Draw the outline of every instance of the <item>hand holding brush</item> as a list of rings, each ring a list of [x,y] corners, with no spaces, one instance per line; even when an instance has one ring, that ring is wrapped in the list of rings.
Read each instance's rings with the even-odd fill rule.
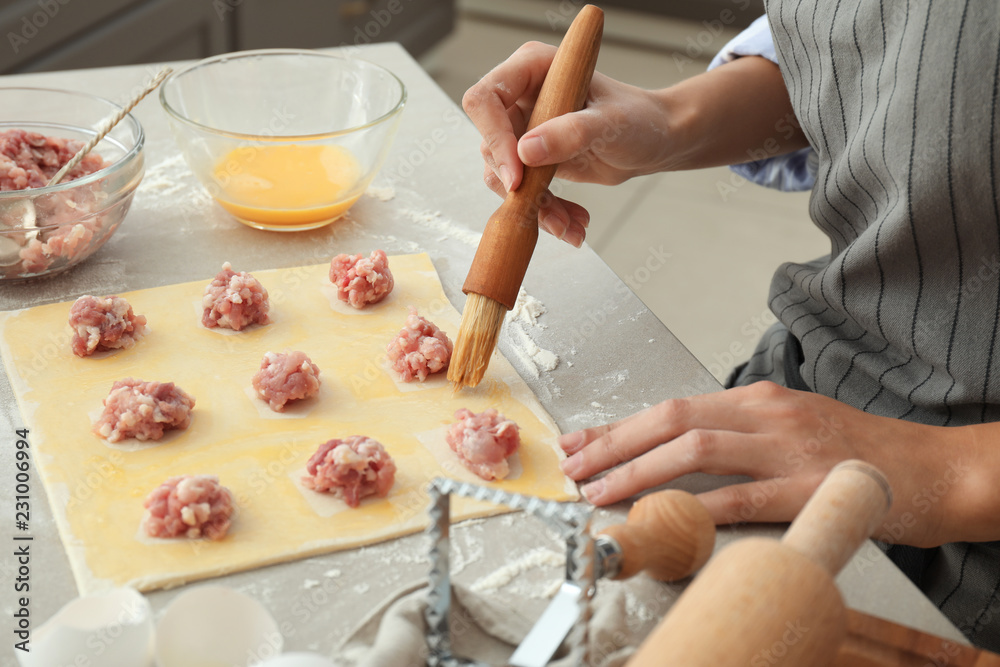
[[[509,191],[503,203],[487,223],[463,289],[468,296],[447,377],[459,387],[478,385],[485,373],[497,341],[505,313],[513,307],[538,237],[538,209],[544,205],[548,187],[557,169],[557,164],[537,167],[525,167],[523,177],[518,187]],[[603,27],[603,11],[588,4],[577,15],[562,41],[543,83],[529,121],[528,131],[548,120],[582,108],[595,68]]]

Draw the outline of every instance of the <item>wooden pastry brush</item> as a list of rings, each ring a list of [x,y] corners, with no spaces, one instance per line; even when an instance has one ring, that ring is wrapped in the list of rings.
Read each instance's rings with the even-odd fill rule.
[[[537,215],[558,165],[526,167],[519,187],[507,193],[505,200],[487,224],[463,288],[468,297],[464,308],[462,322],[448,370],[448,379],[456,384],[456,388],[478,385],[485,373],[497,341],[505,313],[513,307],[538,237]],[[582,108],[596,64],[604,23],[603,11],[592,5],[586,5],[573,21],[559,47],[541,88],[528,124],[527,131],[550,119]]]

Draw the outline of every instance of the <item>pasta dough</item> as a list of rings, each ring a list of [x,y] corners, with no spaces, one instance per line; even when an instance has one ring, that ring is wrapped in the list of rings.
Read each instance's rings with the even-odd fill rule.
[[[559,500],[577,500],[576,486],[558,469],[557,429],[508,362],[497,353],[481,386],[455,396],[447,382],[399,388],[385,362],[385,346],[414,305],[454,338],[461,318],[446,299],[430,259],[425,254],[391,257],[396,283],[392,298],[368,306],[366,316],[346,315],[331,308],[327,299],[329,264],[253,273],[270,292],[275,323],[223,337],[191,317],[191,302],[200,300],[204,280],[122,294],[155,325],[140,344],[102,359],[80,359],[70,352],[67,302],[0,314],[0,349],[24,418],[30,428],[38,466],[81,594],[126,584],[147,590],[376,542],[419,531],[425,524],[426,483],[433,477],[465,473],[458,460],[442,462],[417,436],[451,424],[456,408],[496,409],[521,426],[520,475],[495,483],[499,488]],[[149,448],[114,447],[91,433],[89,412],[99,405],[113,382],[128,375],[171,379],[198,399],[197,415],[188,428]],[[364,502],[356,510],[321,513],[295,482],[320,443],[361,432],[381,442],[400,468],[388,497]],[[136,538],[146,494],[165,479],[177,475],[215,475],[232,493],[238,510],[227,538],[216,542],[153,543]],[[308,411],[291,419],[261,419],[258,400],[244,390],[266,350],[303,349],[323,371],[323,388]],[[457,520],[496,513],[504,508],[455,498],[451,515]],[[52,342],[38,332],[52,332]]]

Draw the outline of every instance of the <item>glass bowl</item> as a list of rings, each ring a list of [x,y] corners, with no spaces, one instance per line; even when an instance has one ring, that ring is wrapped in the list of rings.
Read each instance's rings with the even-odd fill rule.
[[[56,274],[81,262],[103,245],[117,229],[129,209],[134,193],[144,174],[144,135],[141,124],[129,114],[90,152],[103,158],[106,166],[86,176],[52,186],[0,191],[0,282],[14,282]],[[3,87],[0,91],[0,187],[10,187],[23,173],[5,152],[13,152],[14,143],[2,137],[12,129],[78,141],[81,146],[95,135],[93,128],[122,108],[111,101],[82,92],[39,88]],[[20,145],[21,156],[28,149]]]
[[[215,200],[240,221],[254,228],[284,231],[306,230],[326,225],[342,216],[366,189],[387,156],[407,97],[404,84],[387,69],[366,61],[307,50],[269,49],[225,54],[207,59],[172,75],[161,85],[160,98],[186,162]]]

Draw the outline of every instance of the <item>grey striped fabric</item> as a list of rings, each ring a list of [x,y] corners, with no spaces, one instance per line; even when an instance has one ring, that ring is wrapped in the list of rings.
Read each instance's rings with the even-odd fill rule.
[[[1000,221],[998,103],[1000,80],[1000,1],[987,0],[767,0],[767,8],[779,60],[795,111],[820,162],[809,215],[831,240],[831,254],[812,262],[783,264],[773,279],[769,304],[783,326],[767,333],[757,356],[739,377],[740,384],[767,377],[788,383],[788,352],[801,350],[795,368],[807,387],[874,414],[936,425],[954,426],[1000,420],[1000,363],[998,329],[1000,306]],[[974,643],[1000,651],[1000,543],[951,545],[931,550],[891,547],[889,554]]]

